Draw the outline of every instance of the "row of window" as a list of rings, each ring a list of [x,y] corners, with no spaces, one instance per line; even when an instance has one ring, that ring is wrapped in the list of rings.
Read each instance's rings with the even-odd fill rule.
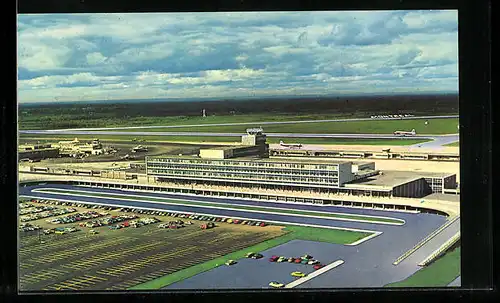
[[[338,171],[327,171],[305,170],[280,169],[272,168],[247,168],[223,167],[203,166],[199,165],[185,166],[177,164],[162,164],[154,163],[148,165],[148,169],[181,170],[185,170],[203,172],[201,171],[216,172],[231,172],[249,174],[269,174],[292,175],[306,175],[317,176],[334,177],[338,176]]]
[[[189,159],[161,158],[151,158],[147,160],[149,165],[155,162],[160,163],[180,163],[190,165],[194,165],[198,164],[203,165],[216,165],[221,166],[254,167],[262,167],[285,168],[292,168],[296,169],[305,168],[314,169],[333,170],[337,170],[338,166],[337,164],[312,164],[290,163],[270,162],[254,161],[217,160]]]
[[[189,171],[185,170],[181,171],[171,171],[158,169],[154,169],[149,172],[155,174],[159,174],[164,176],[168,175],[173,176],[183,176],[210,177],[217,178],[246,179],[256,180],[273,181],[301,182],[300,183],[306,182],[310,183],[331,184],[338,184],[338,178],[330,178],[308,177],[287,176],[266,174],[256,174],[248,175],[250,174],[232,173],[221,173],[201,172]]]

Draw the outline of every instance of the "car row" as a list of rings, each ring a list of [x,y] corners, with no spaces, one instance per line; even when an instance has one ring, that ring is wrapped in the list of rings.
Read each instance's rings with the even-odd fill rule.
[[[31,202],[36,203],[48,204],[52,205],[69,206],[91,209],[93,209],[114,210],[118,208],[115,207],[106,206],[100,205],[95,205],[82,203],[72,202],[59,201],[55,200],[39,199],[31,199]]]
[[[223,222],[233,224],[238,224],[256,226],[264,227],[268,225],[266,222],[246,220],[228,218],[226,217],[220,217],[204,215],[190,214],[171,212],[166,212],[166,215],[169,216],[173,217],[184,218],[194,220],[204,221],[219,222]]]
[[[275,255],[269,258],[270,263],[271,262],[275,262],[280,263],[285,262],[299,264],[309,265],[313,265],[313,266],[315,270],[322,268],[323,266],[320,262],[320,261],[314,259],[309,255],[305,255],[301,257],[293,257],[277,256]]]
[[[23,209],[28,208],[35,207],[34,205],[26,202],[23,202],[19,203],[19,209]]]
[[[156,218],[139,218],[139,219],[132,221],[128,222],[130,223],[130,227],[137,228],[145,225],[154,224],[161,221]]]
[[[101,217],[108,215],[108,213],[104,212],[87,211],[87,212],[72,214],[67,216],[55,218],[53,219],[49,219],[45,220],[49,223],[56,224],[64,224],[73,223],[79,221],[98,218]]]
[[[21,223],[19,227],[19,231],[26,232],[33,231],[41,229],[41,227],[37,225],[33,225],[29,223]]]
[[[118,216],[114,216],[101,219],[84,222],[82,222],[78,225],[81,227],[87,227],[91,228],[103,226],[107,226],[112,224],[134,219],[135,219],[139,217],[135,215],[122,215]]]
[[[46,234],[63,234],[75,232],[80,230],[75,227],[56,227],[58,228],[49,229],[45,229],[44,232]]]
[[[57,207],[49,206],[34,206],[25,208],[19,210],[19,215],[23,215],[39,213],[41,212],[53,210],[58,209]]]
[[[53,217],[70,213],[76,212],[76,209],[70,208],[66,208],[62,209],[55,209],[47,211],[45,211],[37,213],[24,215],[19,217],[20,221],[23,222],[31,221],[51,217]]]

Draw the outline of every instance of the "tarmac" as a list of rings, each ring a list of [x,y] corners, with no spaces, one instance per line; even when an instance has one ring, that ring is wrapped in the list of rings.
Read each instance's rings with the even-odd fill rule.
[[[355,246],[351,246],[295,240],[263,252],[264,258],[258,260],[244,259],[232,266],[222,266],[171,285],[166,288],[192,289],[197,288],[217,289],[226,288],[257,288],[268,287],[268,283],[273,280],[286,284],[294,280],[290,273],[298,270],[306,273],[313,268],[287,263],[272,263],[267,260],[271,255],[300,256],[307,253],[313,256],[325,265],[339,259],[345,260],[344,264],[309,281],[298,286],[296,288],[378,287],[407,278],[419,269],[417,263],[421,261],[417,257],[413,260],[409,258],[396,266],[392,264],[396,259],[445,222],[446,218],[438,215],[402,213],[362,209],[355,209],[326,206],[289,204],[290,208],[383,216],[404,219],[406,224],[399,226],[394,226],[313,218],[294,217],[285,215],[247,213],[242,211],[197,208],[197,213],[203,213],[229,217],[241,216],[266,221],[280,221],[292,223],[321,225],[327,227],[336,227],[378,231],[382,232],[379,236]],[[59,184],[48,184],[44,185],[20,187],[18,194],[49,198],[75,200],[90,203],[159,209],[187,212],[191,212],[194,208],[170,205],[112,199],[66,196],[62,194],[48,194],[32,192],[35,188],[75,188],[74,186]],[[272,202],[264,202],[185,196],[186,200],[215,201],[221,203],[271,206]],[[129,191],[82,187],[76,189],[97,192],[131,193]],[[421,254],[427,256],[436,249],[435,245],[429,245],[418,250]],[[169,197],[169,195],[147,192],[147,196]],[[180,199],[183,195],[170,195],[172,198]],[[283,203],[274,203],[282,207]],[[142,194],[138,191],[133,194]]]

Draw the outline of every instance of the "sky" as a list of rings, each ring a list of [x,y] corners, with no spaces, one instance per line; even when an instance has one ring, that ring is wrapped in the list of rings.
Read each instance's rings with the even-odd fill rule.
[[[237,98],[304,95],[327,96],[411,93],[458,93],[458,11],[376,11],[338,12],[157,13],[141,14],[68,14],[18,15],[18,102],[79,101],[133,99],[208,98]]]

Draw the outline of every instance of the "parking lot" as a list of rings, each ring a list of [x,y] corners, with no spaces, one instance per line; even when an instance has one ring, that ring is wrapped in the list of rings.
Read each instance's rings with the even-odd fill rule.
[[[189,225],[190,218],[178,215],[174,218],[155,214],[135,213],[106,209],[88,209],[89,206],[77,205],[52,204],[44,200],[44,203],[28,202],[34,207],[49,205],[61,208],[72,208],[76,211],[69,214],[41,218],[29,222],[34,225],[40,226],[40,230],[20,231],[20,248],[19,252],[20,270],[20,291],[39,290],[123,290],[133,286],[259,243],[282,234],[281,228],[276,226],[262,227],[215,222],[217,227],[210,229],[201,229],[200,225],[204,222],[194,221]],[[158,222],[139,224],[138,228],[125,227],[110,229],[124,222],[110,221],[104,225],[87,227],[85,222],[104,221],[115,217],[136,215],[136,222],[152,222],[151,218],[156,218]],[[166,224],[172,220],[185,222],[184,228],[159,228],[160,223]],[[77,230],[73,232],[44,232],[57,228],[61,229],[73,227]],[[107,213],[97,218],[81,215],[92,213]],[[60,217],[71,218],[71,220],[53,220]],[[76,214],[80,214],[80,220],[76,220]],[[56,224],[48,221],[61,222]]]

